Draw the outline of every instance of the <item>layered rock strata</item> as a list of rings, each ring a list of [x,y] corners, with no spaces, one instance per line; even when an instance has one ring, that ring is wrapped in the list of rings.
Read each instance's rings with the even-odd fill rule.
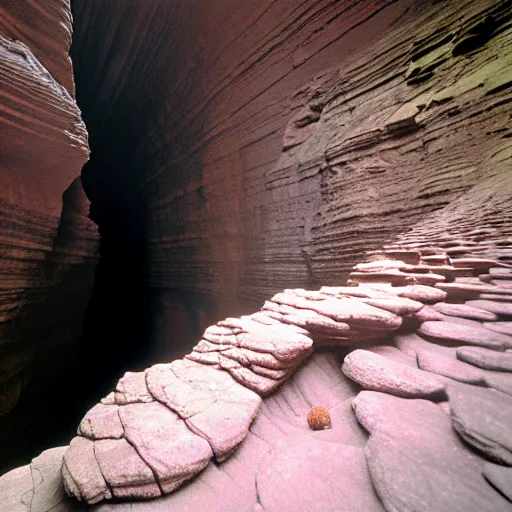
[[[465,235],[458,242],[469,248],[452,257],[447,253],[456,238],[446,233],[433,243],[423,244],[413,231],[388,248],[369,255],[370,263],[354,267],[355,276],[363,270],[369,278],[346,287],[323,287],[320,291],[287,290],[269,299],[258,313],[237,319],[229,318],[207,329],[194,350],[182,360],[154,366],[141,373],[126,373],[111,394],[86,414],[70,447],[52,467],[55,476],[62,466],[63,484],[68,493],[91,504],[107,499],[137,500],[160,497],[154,505],[185,507],[198,511],[207,502],[217,510],[292,510],[302,506],[314,511],[343,506],[353,509],[410,511],[411,503],[420,511],[445,510],[510,511],[512,503],[506,499],[510,468],[512,375],[506,368],[512,344],[506,308],[491,318],[486,312],[495,304],[512,305],[512,294],[506,291],[512,267],[501,259],[504,243],[512,233],[506,220],[480,234]],[[322,405],[330,414],[331,429],[310,431],[308,415],[312,405]],[[316,343],[341,347],[342,367],[331,354],[310,355]],[[152,503],[116,503],[96,510],[152,509]],[[415,276],[438,275],[442,263],[445,279],[428,285],[416,284]],[[23,472],[3,476],[0,485],[22,485]],[[396,285],[394,272],[386,284],[382,273],[398,266],[406,281]],[[213,491],[227,486],[226,476],[237,481],[237,490],[228,496]],[[70,511],[74,505],[59,490],[61,506]],[[41,486],[33,491],[40,501],[49,491]],[[484,245],[496,259],[478,254]],[[489,301],[487,309],[479,309],[473,301]],[[500,275],[499,284],[489,283],[488,276]],[[470,243],[473,236],[482,237],[476,245]],[[178,488],[199,473],[192,484]],[[338,494],[341,477],[345,491]],[[356,422],[369,433],[368,439]]]
[[[203,293],[264,300],[280,289],[342,285],[352,267],[369,250],[378,249],[407,228],[460,197],[483,178],[491,176],[510,165],[510,3],[492,0],[475,2],[318,2],[302,10],[294,1],[255,10],[248,6],[227,24],[222,16],[230,10],[230,1],[217,4],[214,12],[204,5],[222,32],[228,24],[233,40],[215,55],[205,50],[224,38],[210,24],[205,31],[199,22],[190,23],[206,47],[179,40],[168,63],[179,78],[169,80],[165,106],[156,114],[158,119],[138,141],[135,160],[145,167],[140,194],[148,201],[148,255],[147,282],[152,286],[193,290]],[[183,11],[172,22],[188,27],[190,12]],[[194,71],[181,69],[180,62],[202,62]]]
[[[338,49],[343,26],[349,32],[394,2],[334,4],[318,2],[306,18],[326,20],[324,30],[312,30],[298,46],[292,37],[272,38],[284,31],[279,23],[240,69],[229,69],[230,55],[244,55],[243,44],[253,50],[250,30],[205,65],[206,76],[182,70],[158,122],[141,141],[140,152],[150,147],[143,194],[155,201],[150,213],[151,228],[149,281],[153,284],[270,298],[259,312],[212,325],[188,357],[125,376],[110,395],[86,414],[65,456],[42,454],[51,461],[53,488],[63,509],[74,510],[78,502],[63,497],[63,490],[88,503],[119,498],[116,502],[100,504],[95,510],[145,510],[292,511],[296,510],[491,511],[510,510],[510,402],[512,382],[508,364],[511,338],[511,234],[509,96],[510,8],[505,1],[400,3],[386,21],[390,29],[369,53],[317,78],[292,96],[290,87],[324,67]],[[25,511],[26,496],[39,498],[46,491],[31,481],[42,461],[37,461],[0,479],[1,491],[16,482],[30,494],[11,501]],[[297,4],[285,2],[262,11],[250,28],[261,41],[264,21],[287,19]],[[329,411],[332,429],[312,431],[306,422],[309,411],[318,404]],[[193,75],[205,104],[184,101],[175,91]],[[277,285],[294,286],[297,281],[332,285],[317,290],[287,289],[275,295]],[[392,240],[353,268],[345,287],[344,276],[364,249],[381,247],[384,240]],[[194,40],[193,49],[176,47],[176,62],[186,62],[200,45]],[[177,106],[180,122],[167,132],[169,112]],[[293,35],[305,20],[298,15],[286,27]],[[242,15],[220,7],[210,23],[218,22],[219,13]],[[274,70],[283,80],[267,83]],[[332,345],[338,354],[317,353]],[[174,18],[172,27],[190,27]],[[346,19],[336,8],[347,6]],[[158,498],[151,502],[135,503],[142,498]],[[166,173],[171,166],[180,180]],[[185,87],[187,99],[195,96]]]
[[[42,391],[68,361],[67,355],[80,335],[86,306],[91,293],[97,256],[98,234],[95,226],[88,217],[89,202],[82,188],[80,172],[89,155],[87,132],[74,98],[74,83],[68,51],[71,40],[71,19],[69,2],[65,0],[34,2],[21,0],[14,2],[4,2],[0,9],[0,94],[2,98],[0,109],[0,262],[0,438],[5,449],[0,456],[0,467],[23,450],[26,439],[35,429],[36,413],[28,413],[12,422],[8,416],[17,404],[23,387],[38,379],[34,386],[46,402],[51,394]]]
[[[510,144],[509,120],[510,4],[505,0],[435,2],[430,0],[315,2],[246,3],[242,10],[234,0],[211,2],[203,0],[182,8],[165,0],[134,6],[126,1],[107,6],[99,0],[75,2],[77,33],[74,55],[93,138],[104,158],[88,170],[92,178],[122,197],[120,204],[127,227],[138,227],[137,218],[144,218],[147,263],[143,282],[155,289],[169,288],[222,297],[265,300],[280,289],[343,284],[351,268],[368,250],[377,249],[410,226],[464,194],[481,179],[506,166]],[[104,197],[106,210],[113,197]],[[127,258],[120,247],[117,259]]]

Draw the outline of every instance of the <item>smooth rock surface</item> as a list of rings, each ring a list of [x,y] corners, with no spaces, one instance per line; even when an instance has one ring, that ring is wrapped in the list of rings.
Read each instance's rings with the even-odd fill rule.
[[[380,355],[364,350],[355,350],[345,357],[342,368],[344,374],[359,384],[365,389],[384,392],[399,396],[413,398],[425,397],[438,398],[444,396],[445,386],[443,379],[422,370],[408,367],[404,364],[398,363]]]
[[[468,306],[477,308],[485,310],[506,318],[512,316],[512,304],[508,304],[506,303],[489,300],[473,300],[466,303]]]
[[[512,375],[509,373],[491,371],[486,373],[485,379],[488,386],[504,393],[512,396]]]
[[[511,505],[487,484],[480,474],[481,462],[465,448],[452,429],[449,417],[434,404],[423,400],[404,399],[381,393],[363,390],[353,402],[354,409],[359,422],[370,432],[370,438],[365,448],[365,452],[372,481],[378,495],[386,510],[409,512],[412,506],[418,512],[446,511],[463,512],[470,510],[491,512],[508,511]]]
[[[493,331],[498,332],[512,336],[512,322],[497,322],[487,323],[487,322],[482,325],[486,328]]]
[[[362,449],[341,444],[334,444],[328,441],[322,441],[321,437],[314,438],[295,436],[278,441],[263,459],[256,477],[259,501],[266,512],[275,512],[299,510],[306,510],[314,512],[324,512],[329,510],[366,511],[384,511],[374,492],[366,467],[366,461]]]
[[[501,465],[490,463],[485,463],[483,470],[483,474],[486,479],[498,490],[512,502],[512,467],[506,467]]]
[[[460,347],[456,350],[457,358],[480,368],[490,370],[512,372],[512,353],[504,352],[499,352],[479,347]]]
[[[462,344],[473,344],[479,346],[492,348],[502,351],[512,345],[512,338],[500,333],[492,332],[482,327],[462,325],[444,321],[426,321],[419,327],[418,332],[423,335],[429,336],[441,340],[445,340],[453,342],[458,342]]]
[[[512,462],[512,431],[510,427],[510,419],[512,415],[512,397],[493,389],[474,387],[468,388],[466,384],[455,383],[448,385],[448,392],[452,421],[454,428],[466,442],[473,446],[491,460],[511,466]]]
[[[423,370],[435,373],[456,380],[470,384],[477,385],[485,385],[485,377],[483,373],[469,364],[460,361],[453,357],[447,357],[429,350],[416,349],[418,367]],[[457,349],[457,355],[460,349]]]
[[[484,309],[480,309],[476,307],[472,307],[467,304],[460,304],[438,303],[432,306],[439,312],[445,315],[466,318],[482,321],[490,321],[497,320],[497,315]]]

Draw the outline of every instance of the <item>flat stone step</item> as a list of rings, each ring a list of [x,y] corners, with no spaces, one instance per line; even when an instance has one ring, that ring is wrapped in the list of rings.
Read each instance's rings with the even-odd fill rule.
[[[488,311],[501,316],[512,316],[512,304],[509,304],[501,302],[488,300],[475,300],[467,301],[466,305]]]
[[[445,315],[465,318],[484,321],[489,321],[498,320],[496,314],[490,312],[482,309],[470,306],[466,304],[453,304],[441,302],[434,305],[434,309]]]
[[[512,372],[512,353],[504,352],[499,352],[479,347],[461,347],[456,350],[457,358],[480,368],[497,371]]]
[[[357,349],[346,356],[341,369],[345,375],[359,384],[365,389],[383,392],[407,398],[438,398],[444,395],[445,384],[443,379],[432,374],[389,359],[373,352]]]
[[[421,400],[405,399],[371,391],[362,391],[352,402],[358,422],[371,434],[364,450],[374,486],[386,510],[426,512],[442,511],[459,512],[467,511],[490,512],[510,512],[510,503],[485,482],[481,474],[481,461],[470,452],[453,430],[449,416],[438,405]],[[474,389],[478,386],[467,386]]]
[[[499,302],[507,302],[512,303],[512,295],[492,294],[480,294],[478,298],[484,300],[493,300]]]
[[[506,279],[500,280],[496,279],[492,279],[490,282],[495,285],[503,287],[503,288],[512,289],[512,280],[509,279],[505,280]]]
[[[449,293],[449,296],[457,296],[471,298],[478,298],[479,294],[494,294],[505,295],[512,294],[512,290],[495,285],[466,283],[458,282],[452,283],[437,283],[435,286],[440,289]]]
[[[429,336],[441,340],[445,340],[458,342],[462,344],[469,344],[491,348],[502,351],[506,348],[512,347],[512,338],[503,334],[487,330],[483,327],[479,329],[472,326],[460,325],[445,321],[425,321],[418,329],[419,334]]]
[[[464,268],[470,268],[488,271],[492,267],[496,267],[500,264],[495,260],[483,258],[472,258],[466,257],[464,258],[452,258],[451,260],[453,267]]]
[[[507,322],[503,321],[505,322],[485,322],[482,324],[485,328],[493,331],[511,336],[512,336],[512,322]]]
[[[447,357],[433,351],[421,349],[416,349],[418,367],[423,370],[435,373],[465,383],[477,385],[485,385],[484,373],[470,364],[460,361],[453,357]]]
[[[510,418],[512,418],[512,397],[496,390],[452,382],[448,386],[448,393],[453,427],[465,441],[492,460],[508,466],[512,465],[512,430],[510,426]]]

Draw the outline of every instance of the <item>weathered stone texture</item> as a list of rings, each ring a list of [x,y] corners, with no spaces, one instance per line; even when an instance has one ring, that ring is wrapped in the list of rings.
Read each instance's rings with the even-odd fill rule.
[[[125,375],[109,395],[87,413],[63,458],[62,477],[67,493],[90,504],[117,498],[157,498],[152,502],[99,504],[97,510],[200,510],[287,511],[344,508],[352,510],[511,510],[504,488],[510,477],[503,467],[491,471],[485,460],[512,465],[510,431],[512,376],[509,370],[511,289],[507,271],[512,260],[512,186],[509,117],[512,7],[505,1],[412,2],[401,1],[244,4],[243,10],[223,0],[214,2],[144,4],[134,19],[127,3],[101,11],[99,2],[82,3],[77,12],[111,37],[98,53],[93,86],[109,81],[93,117],[99,139],[108,122],[135,119],[133,112],[124,113],[127,101],[149,93],[146,116],[125,138],[133,144],[111,177],[128,169],[130,180],[123,190],[125,205],[140,204],[147,222],[145,284],[225,297],[270,298],[255,314],[216,321],[184,359]],[[315,404],[327,410],[331,429],[311,430],[307,416]],[[466,344],[493,353],[491,359],[460,358]],[[4,489],[17,477],[28,490],[27,469],[2,477]],[[127,49],[111,67],[111,48],[122,41]],[[140,43],[146,36],[164,41],[160,49]],[[96,47],[84,30],[80,52]],[[310,353],[333,345],[338,355]],[[139,27],[141,37],[122,38],[134,27]],[[62,509],[74,506],[61,495]],[[366,262],[353,266],[366,250]]]
[[[23,387],[35,373],[27,368],[31,364],[43,377],[43,382],[52,377],[55,368],[50,359],[67,350],[80,334],[86,305],[92,288],[98,237],[95,225],[88,219],[89,203],[81,186],[80,172],[89,155],[87,132],[74,98],[74,84],[68,52],[71,34],[71,17],[67,0],[36,2],[17,0],[4,2],[0,8],[0,94],[2,98],[0,109],[0,278],[0,416],[5,416],[15,407]],[[11,449],[8,421],[1,420],[0,437],[5,448],[0,463]]]
[[[504,1],[412,2],[319,2],[313,5],[245,3],[241,10],[227,0],[164,12],[173,21],[167,30],[162,27],[164,44],[151,58],[161,79],[160,100],[150,100],[155,115],[149,128],[142,128],[134,153],[136,165],[145,167],[140,194],[148,204],[148,282],[151,286],[194,290],[211,294],[263,298],[285,287],[342,283],[348,269],[366,250],[376,248],[429,213],[447,205],[485,177],[499,175],[511,157],[508,122],[510,69],[510,6]],[[494,26],[488,35],[479,24],[489,14]],[[165,45],[170,37],[175,43],[170,52]],[[133,42],[134,51],[146,52]],[[459,42],[473,37],[471,45]],[[99,64],[108,57],[100,52]]]
[[[28,0],[5,0],[0,7],[0,33],[11,40],[20,41],[27,45],[36,57],[58,83],[64,87],[70,94],[74,95],[74,83],[71,62],[68,52],[71,43],[72,31],[72,20],[70,10],[70,0],[46,0],[42,2],[32,2]]]
[[[445,207],[483,179],[500,180],[510,158],[508,73],[510,58],[510,6],[504,1],[419,2],[411,0],[321,2],[300,4],[287,0],[272,4],[245,2],[242,8],[231,0],[187,3],[165,1],[105,3],[99,0],[74,0],[73,9],[76,27],[73,49],[79,96],[91,134],[94,159],[84,172],[84,183],[93,205],[110,261],[106,277],[113,300],[123,301],[131,289],[120,292],[127,272],[137,271],[136,278],[152,294],[152,312],[157,310],[157,362],[169,348],[159,333],[162,325],[171,331],[186,330],[200,315],[201,330],[223,317],[249,313],[262,301],[283,288],[343,285],[352,264],[362,261],[363,252],[379,247],[432,212]],[[120,310],[128,309],[141,295],[138,289]],[[178,353],[178,358],[193,346],[194,335]],[[114,336],[122,319],[109,332]]]

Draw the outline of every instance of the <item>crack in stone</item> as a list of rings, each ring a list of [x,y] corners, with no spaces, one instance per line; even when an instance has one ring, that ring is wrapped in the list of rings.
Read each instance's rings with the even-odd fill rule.
[[[137,448],[134,444],[130,442],[126,435],[125,427],[119,414],[119,408],[117,412],[118,413],[120,422],[123,429],[123,438],[135,451],[143,463],[147,466],[154,476],[155,482],[159,489],[161,496],[165,496],[161,483],[157,474],[153,467],[144,459]]]
[[[112,497],[114,498],[116,497],[112,487],[107,480],[99,463],[98,458],[96,452],[96,442],[93,441],[93,452],[95,460],[101,475],[105,483],[105,484],[109,491]]]
[[[30,512],[32,511],[34,497],[35,497],[36,488],[35,483],[34,476],[34,472],[33,463],[31,463],[29,467],[30,467],[31,478],[32,482],[32,495],[30,500],[29,509]]]

